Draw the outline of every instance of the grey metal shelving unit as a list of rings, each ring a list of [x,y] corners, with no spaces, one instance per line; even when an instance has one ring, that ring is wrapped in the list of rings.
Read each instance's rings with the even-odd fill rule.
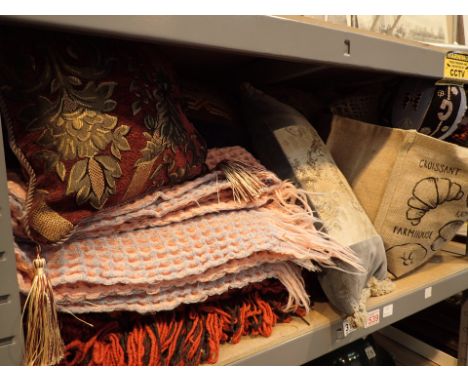
[[[4,148],[1,130],[2,128],[0,119],[0,365],[16,365],[20,364],[23,350],[23,337],[21,325],[21,315],[18,286],[16,278],[16,269],[15,258],[13,250],[13,241],[8,198],[6,168],[4,158]]]
[[[251,16],[9,16],[2,16],[0,22],[37,25],[48,27],[145,40],[233,53],[309,64],[313,67],[319,65],[350,68],[438,79],[442,78],[445,49],[391,38],[342,27],[335,27],[302,17]],[[390,295],[371,299],[367,310],[379,313],[379,321],[375,325],[346,334],[343,330],[343,319],[326,303],[317,303],[306,319],[308,324],[300,320],[278,326],[270,338],[247,338],[236,345],[222,346],[219,364],[248,365],[269,365],[274,364],[299,365],[375,331],[468,288],[468,259],[446,255],[436,257],[434,261],[409,276],[397,281],[397,290]],[[22,338],[20,326],[20,310],[13,252],[11,227],[9,218],[3,146],[0,136],[0,364],[20,364],[22,349]]]

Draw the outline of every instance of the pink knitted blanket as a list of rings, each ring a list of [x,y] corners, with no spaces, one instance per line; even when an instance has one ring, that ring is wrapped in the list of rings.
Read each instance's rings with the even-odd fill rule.
[[[284,284],[290,295],[289,302],[285,309],[293,309],[299,305],[308,308],[309,302],[300,272],[302,267],[312,271],[347,263],[360,270],[358,260],[353,253],[314,228],[315,219],[307,205],[304,194],[290,183],[279,180],[272,172],[261,172],[264,186],[256,200],[249,202],[235,202],[230,185],[219,172],[214,172],[180,185],[151,193],[131,203],[103,211],[79,225],[70,240],[56,248],[45,248],[43,254],[47,261],[47,272],[52,283],[59,310],[79,313],[129,310],[145,313],[173,309],[181,304],[202,302],[211,296],[269,278],[276,278]],[[32,247],[21,238],[21,203],[24,198],[24,189],[12,179],[9,183],[10,201],[17,240],[15,244],[20,290],[26,294],[31,284]],[[211,168],[224,159],[233,159],[260,166],[250,154],[240,147],[209,150],[207,165]]]

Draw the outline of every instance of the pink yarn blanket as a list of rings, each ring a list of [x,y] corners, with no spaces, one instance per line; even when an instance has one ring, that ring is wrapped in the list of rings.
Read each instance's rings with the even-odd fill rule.
[[[344,263],[352,265],[357,272],[362,270],[355,255],[314,228],[316,220],[308,206],[304,193],[288,182],[279,180],[274,174],[265,170],[259,175],[264,185],[258,198],[250,202],[234,201],[232,189],[220,172],[213,171],[204,176],[177,186],[154,192],[130,203],[103,211],[79,225],[70,239],[65,243],[53,248],[44,248],[43,254],[47,261],[47,272],[54,288],[54,293],[59,310],[75,313],[104,312],[127,310],[146,313],[173,309],[181,304],[202,302],[211,296],[269,278],[278,278],[288,290],[290,298],[285,310],[294,309],[298,306],[309,307],[309,301],[301,274],[301,267],[316,272],[323,267],[338,267]],[[18,278],[21,291],[26,294],[30,287],[33,252],[21,230],[21,219],[24,190],[17,180],[9,180],[10,203],[16,238],[15,247],[18,269]],[[207,165],[211,170],[223,159],[235,159],[259,167],[258,162],[246,151],[239,147],[209,150]]]

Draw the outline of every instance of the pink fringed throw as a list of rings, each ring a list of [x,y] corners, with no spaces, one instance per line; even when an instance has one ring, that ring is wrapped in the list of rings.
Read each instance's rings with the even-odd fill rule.
[[[353,253],[314,228],[316,220],[308,206],[304,193],[288,182],[279,180],[274,174],[263,169],[257,173],[262,185],[255,199],[247,201],[235,197],[230,184],[220,171],[215,170],[204,176],[177,186],[154,192],[130,203],[103,211],[78,225],[70,239],[58,247],[44,249],[43,255],[47,260],[48,271],[59,310],[76,313],[105,312],[128,310],[143,313],[171,310],[182,304],[201,302],[212,296],[270,278],[277,278],[289,291],[289,300],[284,309],[289,311],[303,305],[308,310],[309,302],[300,272],[301,268],[317,271],[324,267],[338,267],[344,263],[351,265],[357,272],[361,268]],[[16,224],[18,239],[15,246],[18,266],[18,278],[22,292],[27,293],[31,283],[31,275],[26,272],[32,260],[32,247],[21,239],[20,225]],[[262,168],[251,155],[240,147],[210,150],[206,164],[212,170],[223,160],[237,160],[257,168]],[[21,221],[21,191],[15,183],[10,181],[10,198],[14,221]]]

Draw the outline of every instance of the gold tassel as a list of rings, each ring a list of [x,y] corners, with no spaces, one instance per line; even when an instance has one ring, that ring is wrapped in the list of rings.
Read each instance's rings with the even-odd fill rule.
[[[40,246],[36,245],[36,258],[33,262],[35,275],[23,309],[22,322],[25,312],[27,315],[27,332],[24,358],[23,362],[27,365],[53,365],[61,361],[64,355],[64,345],[60,333],[55,302],[53,295],[52,285],[44,272],[46,262],[40,255]],[[29,177],[29,181],[26,199],[24,203],[25,212],[24,215],[24,228],[25,232],[30,239],[34,242],[30,230],[30,213],[36,189],[36,176],[34,170],[22,151],[17,145],[14,138],[13,127],[12,121],[7,111],[3,98],[0,93],[0,108],[3,117],[5,117],[8,134],[8,140],[11,148]]]
[[[40,246],[36,247],[36,258],[33,262],[35,273],[29,293],[26,300],[23,314],[27,313],[27,334],[25,347],[24,364],[32,366],[37,365],[43,366],[57,364],[64,357],[64,345],[61,337],[57,314],[56,305],[54,299],[52,286],[45,273],[45,259],[40,256]]]
[[[232,160],[224,160],[217,164],[216,169],[222,171],[227,181],[230,183],[233,193],[234,200],[239,203],[242,202],[249,202],[260,196],[262,189],[265,185],[263,181],[261,180],[259,175],[264,174],[268,175],[268,173],[262,168],[250,165],[243,162]]]

